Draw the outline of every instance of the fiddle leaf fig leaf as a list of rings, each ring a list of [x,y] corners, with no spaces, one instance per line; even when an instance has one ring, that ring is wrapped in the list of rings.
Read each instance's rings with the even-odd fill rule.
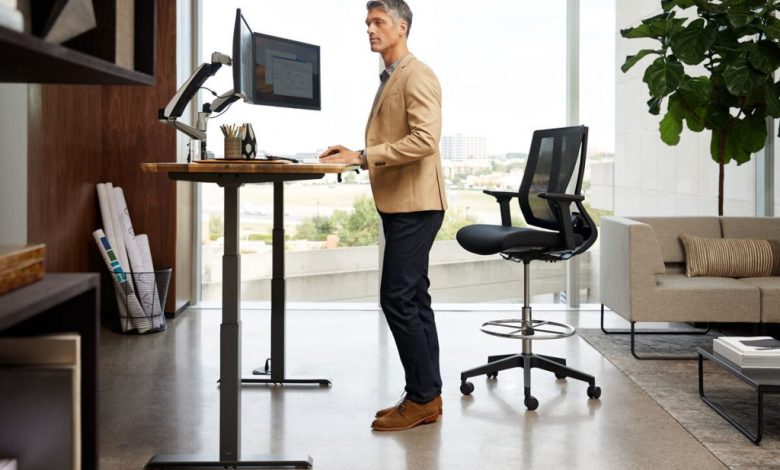
[[[748,51],[748,60],[751,65],[758,70],[766,74],[772,74],[780,65],[780,48],[775,42],[763,40],[756,43],[750,44]]]
[[[682,109],[677,94],[675,94],[670,96],[667,108],[667,112],[663,119],[660,121],[659,128],[662,141],[668,145],[672,146],[678,144],[680,140],[680,135],[682,131]]]
[[[769,17],[765,25],[761,28],[768,39],[775,41],[780,41],[780,20],[774,17]]]
[[[694,0],[661,0],[662,7],[665,12],[671,11],[674,7],[678,7],[681,9],[685,9],[690,7],[694,5]]]
[[[682,81],[679,87],[679,91],[684,102],[688,105],[694,107],[706,106],[706,104],[710,101],[712,94],[712,90],[710,80],[706,77],[686,77]]]
[[[647,101],[648,109],[649,114],[658,115],[660,112],[660,106],[662,102],[662,99],[658,98],[651,98],[651,99]]]
[[[723,165],[728,164],[731,158],[731,152],[729,148],[729,144],[728,133],[719,130],[717,131],[713,130],[710,147],[711,158],[717,163],[721,163],[721,158]],[[721,152],[723,153],[721,157]]]
[[[745,26],[753,20],[755,16],[752,12],[746,5],[734,2],[736,4],[731,6],[728,11],[728,17],[730,22],[733,26],[738,28]]]
[[[640,60],[650,54],[661,54],[661,51],[649,49],[643,49],[636,54],[627,56],[625,62],[621,67],[621,71],[626,72],[636,64]]]
[[[713,28],[705,27],[707,23],[702,19],[698,19],[691,22],[688,26],[681,29],[671,37],[671,46],[674,53],[682,62],[690,65],[694,65],[698,64],[705,59],[706,52],[711,48],[715,41],[716,33]]]
[[[750,154],[754,153],[762,149],[764,146],[767,134],[765,121],[761,116],[754,114],[738,122],[734,129],[733,135],[737,145],[743,153],[747,153],[747,162],[750,158]],[[741,154],[734,156],[739,165],[745,161],[740,161]]]
[[[736,96],[747,96],[754,87],[754,85],[750,71],[745,61],[735,61],[726,66],[725,70],[723,72],[723,77],[727,88],[730,93]]]
[[[625,38],[631,39],[642,38],[653,38],[655,37],[650,30],[650,27],[646,24],[641,24],[637,26],[620,30],[621,36]]]
[[[646,69],[643,80],[647,84],[652,97],[662,98],[676,90],[684,75],[683,67],[681,63],[670,58],[659,57]]]
[[[765,84],[764,90],[765,94],[764,94],[766,109],[767,114],[775,118],[780,118],[780,99],[778,89],[778,84],[774,84],[770,82]]]

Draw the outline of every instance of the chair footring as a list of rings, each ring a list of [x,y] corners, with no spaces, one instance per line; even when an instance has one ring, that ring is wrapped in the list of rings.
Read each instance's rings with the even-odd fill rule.
[[[564,323],[542,320],[501,319],[488,321],[482,324],[481,331],[490,335],[513,339],[532,340],[545,340],[565,338],[571,336],[576,332],[575,328],[570,325]]]

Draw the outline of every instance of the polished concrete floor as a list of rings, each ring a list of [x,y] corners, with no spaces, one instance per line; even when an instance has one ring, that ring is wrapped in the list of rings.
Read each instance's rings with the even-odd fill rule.
[[[566,357],[570,365],[594,375],[603,391],[601,400],[587,399],[586,384],[571,379],[558,381],[549,373],[534,370],[532,389],[540,404],[536,412],[525,411],[521,370],[503,371],[495,381],[479,377],[473,379],[475,390],[471,396],[461,396],[459,371],[484,363],[487,355],[518,352],[521,342],[484,335],[477,330],[483,320],[508,317],[507,312],[437,311],[441,350],[444,416],[438,423],[396,433],[375,433],[369,428],[375,410],[396,403],[403,390],[403,375],[392,338],[381,313],[374,311],[350,311],[339,308],[334,311],[297,310],[287,312],[287,377],[329,377],[333,383],[330,388],[245,386],[242,392],[242,452],[256,454],[279,453],[313,458],[315,469],[671,469],[715,469],[726,468],[679,424],[621,372],[577,335],[563,340],[535,342],[535,352]],[[217,457],[219,446],[218,368],[220,311],[192,309],[170,323],[167,332],[133,338],[104,331],[101,339],[100,376],[100,469],[140,469],[155,454],[210,453]],[[248,376],[270,353],[268,310],[243,310],[243,373]],[[535,317],[572,323],[576,326],[595,327],[599,323],[597,311],[572,312],[535,310]],[[616,316],[609,323],[624,326]]]

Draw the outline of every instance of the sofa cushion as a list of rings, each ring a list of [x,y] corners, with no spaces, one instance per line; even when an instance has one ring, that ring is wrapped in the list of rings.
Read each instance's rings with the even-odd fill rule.
[[[765,323],[780,323],[780,277],[768,277],[744,278],[739,280],[759,288],[761,300],[761,321]]]
[[[686,273],[689,277],[702,276],[731,277],[759,277],[780,274],[780,243],[763,240],[750,239],[706,238],[686,234],[679,236],[686,254]]]
[[[757,239],[780,240],[780,218],[772,217],[722,217],[720,220],[722,228],[722,238],[748,238]],[[705,236],[694,232],[687,232],[698,235]]]
[[[760,290],[755,286],[737,279],[718,277],[688,277],[684,274],[658,274],[656,278],[656,289],[638,296],[636,304],[632,305],[632,320],[637,321],[709,322],[759,322],[761,317],[760,312]]]
[[[682,245],[679,238],[681,234],[692,234],[703,237],[712,238],[722,238],[721,224],[717,217],[632,217],[632,219],[650,225],[654,231],[665,263],[681,263],[685,261],[685,257]]]

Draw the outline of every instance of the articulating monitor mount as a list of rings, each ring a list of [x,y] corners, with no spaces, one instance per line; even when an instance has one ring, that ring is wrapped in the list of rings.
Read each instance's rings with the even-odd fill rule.
[[[208,116],[213,112],[221,112],[229,105],[241,97],[233,90],[224,93],[210,103],[204,103],[202,109],[198,114],[196,128],[178,121],[187,105],[194,97],[206,81],[212,76],[224,65],[232,65],[231,57],[215,51],[211,57],[211,63],[203,63],[181,87],[165,108],[158,109],[158,118],[161,122],[171,124],[177,129],[191,138],[201,140],[201,155],[206,155],[207,129]]]

